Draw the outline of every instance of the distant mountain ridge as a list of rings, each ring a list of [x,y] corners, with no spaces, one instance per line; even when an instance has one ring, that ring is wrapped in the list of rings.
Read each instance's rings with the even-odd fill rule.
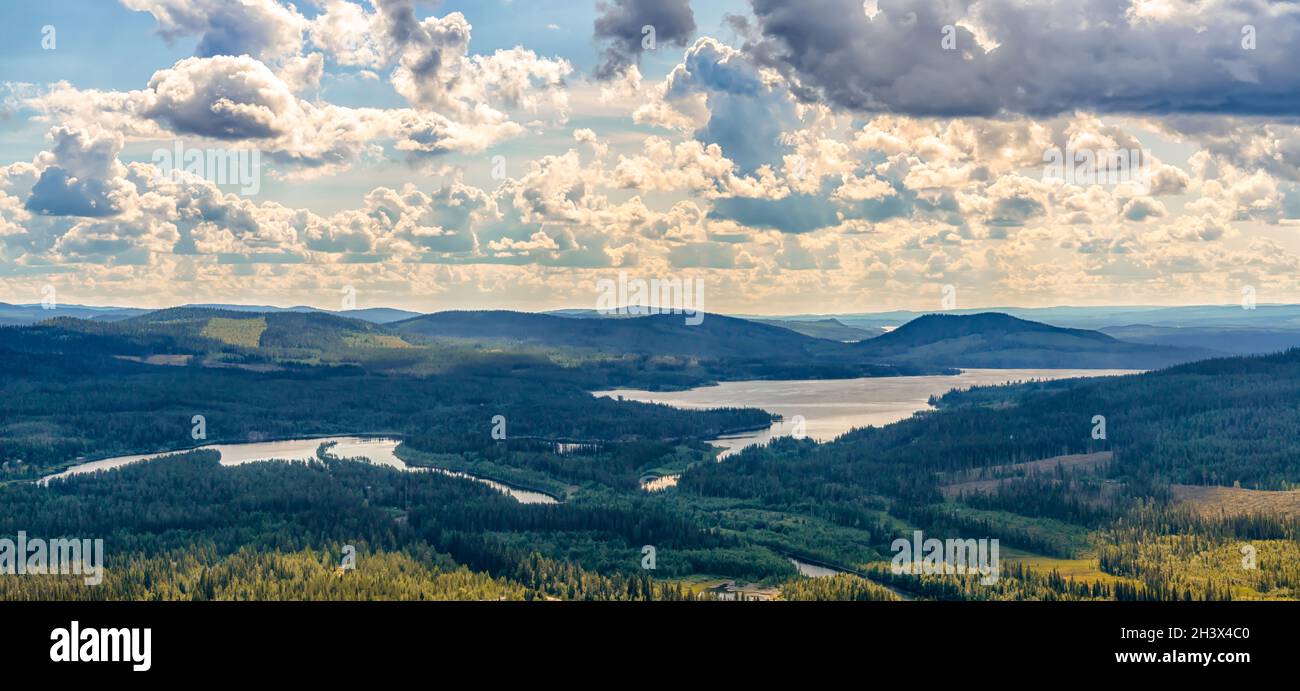
[[[1300,330],[1300,304],[1261,304],[1245,310],[1241,304],[1170,306],[1074,306],[1030,307],[996,306],[945,310],[943,314],[968,315],[987,313],[1001,313],[1027,320],[1041,322],[1063,327],[1098,330],[1129,325],[1188,328]],[[851,327],[896,327],[931,312],[907,310],[891,310],[876,312],[798,314],[775,316],[735,315],[744,318],[770,320],[812,320],[833,318]]]
[[[406,362],[418,353],[397,354],[397,349],[448,342],[452,348],[502,347],[569,361],[634,355],[667,367],[702,368],[723,378],[830,378],[935,373],[961,368],[1031,368],[1150,369],[1223,355],[1226,351],[1196,346],[1203,338],[1171,343],[1127,341],[1098,331],[1060,327],[1000,313],[926,314],[886,333],[863,339],[864,332],[837,321],[748,320],[714,314],[704,315],[703,324],[689,324],[683,314],[606,317],[579,310],[550,314],[503,311],[451,311],[422,315],[384,308],[333,312],[305,307],[262,310],[247,306],[210,305],[121,314],[109,308],[88,308],[88,318],[73,309],[37,310],[48,328],[102,336],[133,344],[128,355],[144,349],[162,355],[224,351],[223,360],[311,363],[374,359],[381,350],[394,362]],[[1153,328],[1126,330],[1138,339],[1171,339],[1181,334]],[[1293,341],[1286,333],[1269,338],[1269,346],[1284,347]],[[1232,337],[1214,336],[1229,344]]]
[[[779,320],[751,319],[750,321],[784,328],[816,338],[820,338],[845,342],[854,342],[870,339],[885,333],[885,328],[865,328],[851,327],[833,318],[816,320]]]
[[[1125,342],[1096,331],[1059,327],[992,312],[970,315],[932,314],[919,317],[890,332],[854,345],[863,352],[882,361],[952,367],[990,368],[1153,369],[1220,355],[1212,350]]]
[[[428,337],[522,343],[551,348],[567,348],[618,355],[629,354],[728,362],[728,366],[775,379],[778,373],[793,378],[867,376],[935,371],[910,365],[900,368],[864,357],[849,344],[807,336],[787,328],[708,313],[699,325],[686,325],[684,315],[667,314],[611,318],[585,318],[505,311],[452,311],[421,316],[388,325],[396,334]]]
[[[105,306],[89,306],[73,304],[54,304],[53,308],[48,309],[40,304],[13,304],[0,302],[0,326],[16,326],[27,325],[62,316],[83,319],[112,321],[126,318],[151,311],[147,309],[129,308]]]
[[[231,312],[258,313],[323,313],[381,324],[408,319],[421,313],[411,311],[384,307],[332,311],[308,306],[281,307],[260,305],[212,304],[189,304],[171,308],[152,309],[103,306],[105,307],[55,303],[49,310],[40,304],[18,304],[0,303],[0,326],[17,326],[33,324],[59,317],[68,317],[98,321],[117,321],[167,309],[190,308],[213,309]]]
[[[1195,347],[1206,348],[1232,355],[1249,355],[1274,353],[1300,347],[1300,330],[1235,328],[1155,326],[1144,323],[1125,326],[1103,328],[1102,332],[1128,342],[1185,347]]]

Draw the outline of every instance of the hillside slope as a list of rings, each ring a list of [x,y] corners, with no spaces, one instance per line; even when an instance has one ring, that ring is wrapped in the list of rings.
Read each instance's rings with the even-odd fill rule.
[[[884,333],[885,329],[877,328],[862,328],[849,326],[833,318],[815,320],[777,319],[750,319],[755,322],[788,329],[811,337],[844,342],[856,342],[876,337]]]
[[[930,314],[917,318],[886,334],[855,345],[861,352],[881,361],[936,366],[983,368],[1019,368],[1152,369],[1215,356],[1219,354],[1205,349],[1129,343],[1096,331],[1062,328],[997,313],[982,313],[971,315]]]
[[[501,311],[476,312],[440,312],[387,325],[397,334],[433,338],[468,340],[501,344],[519,344],[617,355],[634,354],[726,363],[728,367],[762,377],[832,377],[922,373],[933,369],[914,366],[896,367],[873,358],[844,343],[809,337],[786,328],[709,313],[699,325],[687,325],[683,316],[666,314],[631,318],[602,318],[576,319],[550,315]]]
[[[1227,354],[1249,355],[1279,352],[1300,346],[1300,330],[1249,328],[1229,328],[1208,326],[1178,327],[1136,324],[1100,329],[1104,333],[1128,342],[1181,347],[1203,348]]]

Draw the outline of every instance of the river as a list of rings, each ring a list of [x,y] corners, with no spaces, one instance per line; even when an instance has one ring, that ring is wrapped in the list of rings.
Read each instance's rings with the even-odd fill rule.
[[[344,436],[247,443],[206,445],[197,448],[217,451],[220,455],[220,464],[226,466],[274,460],[303,461],[314,459],[321,444],[333,444],[327,452],[329,456],[337,458],[361,458],[371,463],[410,472],[436,472],[485,484],[526,504],[554,504],[557,500],[546,494],[512,487],[493,480],[440,468],[409,466],[394,453],[400,440],[390,438]],[[41,479],[41,485],[52,480],[69,476],[107,470],[177,452],[159,453],[113,457],[79,464],[61,472]]]

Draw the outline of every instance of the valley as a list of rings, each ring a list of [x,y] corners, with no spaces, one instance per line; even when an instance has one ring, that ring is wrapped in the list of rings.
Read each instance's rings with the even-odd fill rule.
[[[709,315],[699,328],[643,317],[614,320],[502,313],[450,313],[377,324],[324,314],[178,308],[106,322],[64,318],[0,330],[4,395],[0,400],[0,534],[38,525],[46,532],[101,536],[107,544],[107,589],[87,592],[62,579],[0,579],[0,597],[220,599],[268,595],[252,582],[268,569],[296,572],[274,592],[326,599],[404,597],[562,599],[722,599],[745,591],[771,599],[1284,599],[1300,597],[1300,557],[1292,495],[1300,476],[1287,439],[1300,420],[1274,401],[1300,398],[1300,357],[1291,351],[1259,357],[1213,358],[1164,368],[1148,358],[1179,360],[1189,351],[990,317],[923,319],[855,344],[821,339],[774,326]],[[983,585],[972,576],[891,573],[891,542],[918,531],[946,538],[1000,540],[1004,556],[997,582]],[[350,544],[364,567],[413,573],[417,582],[398,589],[361,578],[323,585],[328,563]],[[1047,362],[1073,357],[1077,370],[964,368],[992,357]],[[1224,556],[1248,542],[1264,568],[1238,573]],[[1089,366],[1111,362],[1154,366],[1150,372],[1116,371]],[[202,416],[205,439],[195,439],[194,416]]]

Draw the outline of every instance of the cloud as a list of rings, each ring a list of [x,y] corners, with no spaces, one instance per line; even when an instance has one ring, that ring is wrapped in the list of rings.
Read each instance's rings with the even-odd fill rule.
[[[713,243],[688,243],[670,248],[668,255],[671,266],[678,268],[707,268],[720,269],[743,268],[752,265],[752,261],[733,246]]]
[[[255,301],[336,304],[339,284],[358,285],[369,304],[543,308],[586,301],[592,275],[614,266],[649,274],[707,272],[714,310],[803,312],[811,299],[825,310],[937,305],[940,285],[958,285],[966,304],[1157,300],[1232,299],[1244,277],[1277,300],[1300,295],[1300,256],[1283,240],[1300,218],[1300,130],[1293,117],[1270,114],[1270,99],[1294,98],[1294,75],[1278,75],[1275,63],[1294,52],[1293,16],[1284,5],[1242,0],[1035,3],[1033,15],[1011,0],[880,1],[870,17],[858,2],[754,0],[753,20],[728,22],[741,43],[699,36],[687,3],[612,2],[600,6],[599,81],[570,82],[572,65],[517,45],[484,51],[470,41],[477,23],[500,15],[465,4],[465,14],[429,15],[433,2],[334,0],[281,1],[129,0],[124,4],[151,12],[166,39],[195,41],[195,55],[164,66],[135,91],[91,90],[78,72],[53,85],[10,85],[1,101],[11,120],[31,115],[28,131],[51,133],[46,152],[0,167],[0,284],[17,295],[59,279],[109,300],[212,302],[272,295]],[[196,177],[159,179],[148,152],[183,138],[185,149],[260,149],[269,174],[296,184],[265,186],[255,199]],[[1150,164],[1150,188],[1048,179],[1043,153],[1052,150],[1142,150]],[[642,16],[659,9],[690,21],[656,23],[658,47],[679,46],[680,62],[661,75],[666,58],[641,61]],[[510,178],[488,182],[485,150],[524,136],[507,150]],[[1239,24],[1259,27],[1257,51],[1241,50]],[[942,50],[943,25],[954,25],[957,51]],[[309,180],[337,172],[327,186]]]
[[[719,196],[775,197],[785,193],[778,189],[770,175],[758,178],[739,175],[734,162],[724,156],[721,148],[716,144],[705,144],[698,141],[687,141],[675,144],[665,137],[647,137],[643,146],[644,154],[629,156],[620,155],[613,173],[613,182],[620,187],[645,191],[665,191],[688,192],[711,198]]]
[[[734,221],[744,226],[779,230],[786,233],[806,233],[838,224],[840,217],[835,206],[820,195],[807,195],[797,194],[781,199],[764,199],[733,197],[716,200],[709,215],[710,219]]]
[[[933,116],[991,116],[1009,112],[1045,116],[1082,109],[1096,112],[1294,114],[1293,94],[1300,88],[1300,75],[1292,67],[1300,61],[1300,11],[1293,3],[1273,3],[1262,0],[1225,0],[1199,3],[1050,1],[1046,2],[915,0],[880,1],[873,17],[868,15],[861,0],[751,0],[759,34],[746,48],[758,63],[782,71],[803,100],[823,99],[842,108]],[[955,40],[952,50],[944,49],[945,36]]]
[[[183,36],[200,36],[194,52],[199,57],[249,55],[263,61],[278,61],[300,53],[308,21],[291,6],[286,7],[275,0],[120,0],[128,9],[151,12],[157,22],[160,34],[170,41]]]
[[[298,100],[287,86],[262,62],[246,56],[245,57],[188,58],[154,74],[148,85],[148,100],[142,112],[147,117],[158,119],[175,132],[226,140],[267,139],[284,135],[302,115]]]
[[[452,121],[470,124],[503,119],[499,111],[516,109],[532,113],[550,111],[559,122],[567,118],[567,95],[563,86],[573,67],[565,60],[545,58],[520,46],[497,50],[490,54],[470,55],[471,23],[459,12],[419,19],[414,0],[375,0],[373,13],[353,3],[334,0],[311,22],[309,33],[313,44],[327,52],[338,64],[373,69],[392,68],[389,81],[400,96],[417,109],[442,115]]]
[[[594,22],[594,39],[605,46],[600,63],[596,69],[596,76],[601,79],[611,78],[633,65],[639,64],[640,57],[647,48],[645,26],[653,29],[653,44],[656,49],[660,42],[684,47],[697,28],[689,0],[602,0],[596,4],[600,14]]]
[[[389,62],[388,54],[391,50],[383,28],[384,15],[378,12],[368,14],[362,5],[346,0],[326,0],[321,3],[322,11],[312,20],[308,29],[311,42],[331,55],[339,65],[377,69],[385,67]]]
[[[120,214],[131,191],[123,178],[125,169],[116,159],[123,146],[122,135],[101,131],[92,133],[60,127],[51,131],[52,149],[38,157],[38,163],[43,169],[25,204],[26,209],[36,213],[53,216],[105,217]]]
[[[1129,200],[1124,206],[1121,214],[1130,221],[1140,222],[1163,217],[1167,215],[1167,211],[1163,204],[1157,200],[1147,197],[1140,197]]]
[[[788,90],[776,80],[768,79],[738,51],[706,36],[698,40],[688,49],[682,63],[669,74],[664,97],[669,103],[687,100],[694,94],[704,94],[708,117],[707,122],[694,133],[700,141],[720,145],[724,153],[739,165],[741,171],[753,172],[763,165],[779,163],[789,147],[784,138],[785,133],[798,128],[800,121]]]
[[[211,58],[187,58],[154,74],[146,89],[129,92],[82,91],[66,83],[55,84],[47,93],[27,101],[35,109],[77,128],[98,127],[98,122],[136,140],[155,140],[191,136],[238,148],[258,148],[287,168],[279,174],[288,179],[301,179],[341,171],[365,156],[381,156],[385,144],[419,162],[452,152],[475,153],[525,132],[523,127],[498,110],[480,109],[469,122],[454,120],[436,112],[405,108],[353,108],[299,98],[284,80],[255,58],[219,56]]]
[[[691,133],[698,141],[719,147],[744,175],[758,173],[764,166],[781,167],[792,148],[791,142],[803,126],[797,105],[778,74],[757,67],[740,51],[710,37],[701,37],[686,50],[682,62],[673,68],[660,84],[643,85],[639,70],[633,65],[618,79],[602,88],[602,100],[640,103],[632,112],[635,122]]]
[[[1163,133],[1179,140],[1197,143],[1217,159],[1241,168],[1262,170],[1287,180],[1300,181],[1300,128],[1289,118],[1278,122],[1262,118],[1227,117],[1199,114],[1163,118],[1152,121],[1152,125]]]

